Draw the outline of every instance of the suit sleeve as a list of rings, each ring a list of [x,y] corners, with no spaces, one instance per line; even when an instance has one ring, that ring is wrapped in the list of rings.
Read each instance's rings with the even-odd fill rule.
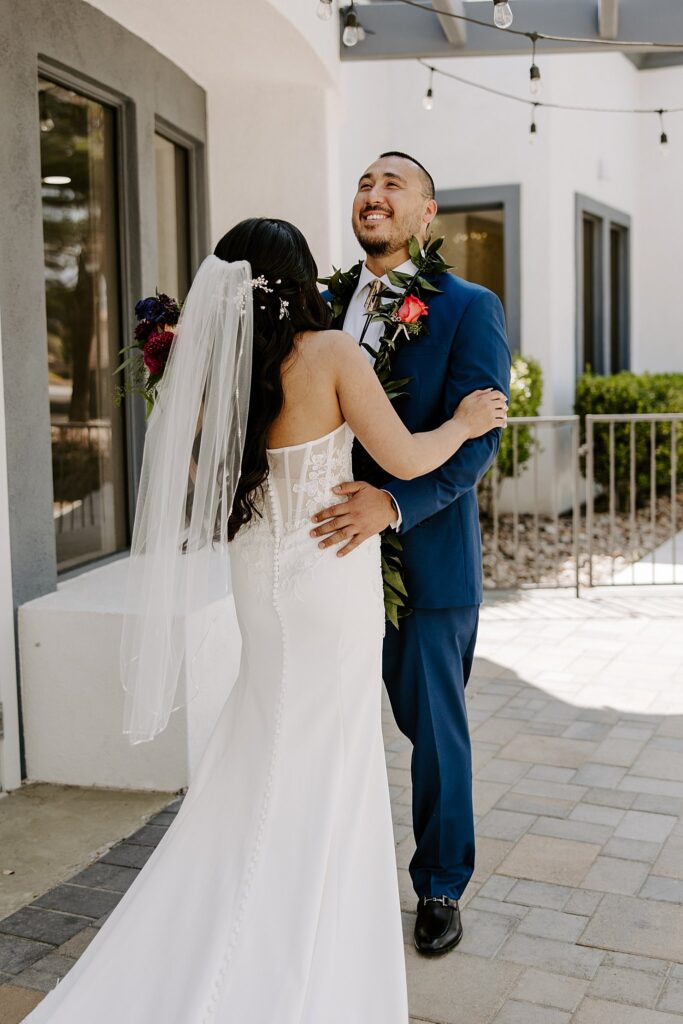
[[[469,303],[458,325],[451,351],[444,397],[444,410],[453,411],[465,396],[475,390],[493,386],[509,397],[511,357],[506,335],[504,314],[501,302],[495,294],[487,290],[477,294]],[[383,486],[394,498],[401,511],[402,521],[399,533],[403,533],[439,512],[477,485],[497,455],[502,431],[496,428],[482,437],[469,440],[439,469],[412,480],[393,480]]]

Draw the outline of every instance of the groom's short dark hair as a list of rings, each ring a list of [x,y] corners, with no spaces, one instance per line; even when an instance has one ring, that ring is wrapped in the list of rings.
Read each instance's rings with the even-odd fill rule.
[[[406,153],[398,151],[389,151],[380,154],[379,160],[390,156],[397,157],[408,160],[417,166],[421,172],[421,176],[425,198],[430,199],[435,199],[435,184],[431,175],[423,165],[414,157]]]

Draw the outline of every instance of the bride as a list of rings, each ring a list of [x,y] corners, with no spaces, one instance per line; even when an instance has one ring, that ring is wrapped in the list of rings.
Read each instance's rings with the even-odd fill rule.
[[[389,474],[408,479],[435,469],[469,439],[506,423],[505,397],[490,388],[465,397],[449,420],[433,431],[413,435],[403,426],[364,355],[350,335],[327,329],[331,318],[316,286],[317,268],[304,237],[294,226],[281,220],[251,219],[230,230],[200,267],[189,293],[148,426],[129,568],[129,605],[122,642],[125,730],[134,744],[150,739],[166,726],[170,712],[181,705],[179,679],[197,674],[197,657],[177,617],[209,599],[209,577],[228,563],[242,640],[241,665],[178,814],[147,863],[75,965],[25,1020],[33,1024],[408,1024],[403,943],[389,798],[381,729],[381,656],[384,621],[379,541],[376,536],[343,558],[312,539],[310,516],[330,502],[334,485],[351,478],[351,450],[354,436]],[[184,692],[190,700],[201,680]]]

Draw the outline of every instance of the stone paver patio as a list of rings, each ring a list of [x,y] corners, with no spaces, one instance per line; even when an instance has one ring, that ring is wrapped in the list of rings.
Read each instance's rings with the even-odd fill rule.
[[[483,610],[476,668],[467,692],[475,762],[475,802],[478,840],[476,872],[461,902],[465,937],[454,952],[437,960],[424,960],[412,948],[415,901],[407,869],[414,846],[410,826],[410,747],[385,711],[385,730],[405,931],[412,1019],[417,1024],[675,1024],[683,1022],[683,594],[664,589],[593,594],[579,601],[564,594],[527,594],[489,599]],[[0,1024],[17,1024],[71,966],[145,861],[172,819],[178,800],[88,868],[0,922]]]

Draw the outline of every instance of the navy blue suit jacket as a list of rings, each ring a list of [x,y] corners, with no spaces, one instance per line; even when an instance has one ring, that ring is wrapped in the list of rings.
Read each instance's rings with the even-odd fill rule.
[[[480,604],[483,598],[481,541],[476,486],[497,455],[501,433],[499,428],[479,438],[469,440],[439,469],[409,481],[393,479],[360,450],[354,453],[354,476],[390,491],[401,509],[402,525],[399,532],[410,607],[445,608]],[[492,291],[444,272],[433,280],[443,293],[429,297],[428,333],[406,341],[394,357],[392,371],[393,378],[411,377],[403,395],[394,402],[395,409],[411,433],[434,429],[451,416],[462,398],[474,390],[492,386],[509,395],[511,359],[502,304]]]

